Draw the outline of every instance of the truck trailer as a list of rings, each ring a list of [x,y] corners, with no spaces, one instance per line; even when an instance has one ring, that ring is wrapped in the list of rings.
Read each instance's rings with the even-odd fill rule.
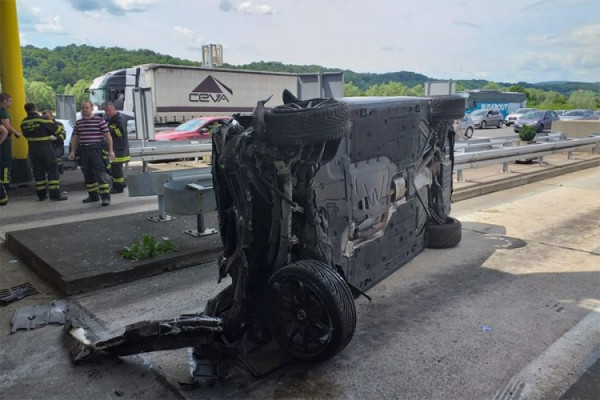
[[[100,107],[107,102],[113,102],[118,110],[134,112],[133,88],[150,88],[153,107],[153,119],[155,124],[177,124],[200,116],[232,115],[238,113],[251,113],[257,100],[280,94],[286,89],[300,99],[323,97],[343,97],[343,72],[325,72],[301,74],[256,71],[157,64],[145,64],[125,69],[112,71],[94,79],[90,89],[90,99],[94,105]]]

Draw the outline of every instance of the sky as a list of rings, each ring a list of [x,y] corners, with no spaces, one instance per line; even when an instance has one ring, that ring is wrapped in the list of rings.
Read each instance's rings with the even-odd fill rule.
[[[161,54],[202,62],[202,45],[222,44],[225,63],[240,65],[261,61],[274,61],[286,64],[311,65],[374,73],[408,71],[422,74],[434,79],[483,79],[502,83],[561,81],[600,82],[600,0],[268,0],[16,0],[21,44],[51,49],[71,44],[132,49],[149,49]]]

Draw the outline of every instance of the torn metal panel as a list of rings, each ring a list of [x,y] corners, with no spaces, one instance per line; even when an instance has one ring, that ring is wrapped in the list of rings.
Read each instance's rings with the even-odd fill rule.
[[[12,325],[12,333],[22,329],[28,330],[35,329],[48,324],[56,324],[61,325],[66,323],[68,318],[67,315],[69,309],[67,300],[56,300],[49,304],[28,306],[22,307],[16,310],[11,321]]]

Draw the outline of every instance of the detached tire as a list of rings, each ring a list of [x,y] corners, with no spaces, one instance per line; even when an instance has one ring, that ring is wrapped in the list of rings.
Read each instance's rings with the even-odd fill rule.
[[[356,327],[356,310],[352,294],[349,287],[340,275],[324,263],[314,260],[306,260],[293,263],[275,272],[269,281],[265,298],[265,321],[271,335],[281,348],[293,357],[307,361],[324,361],[334,356],[344,349],[352,338]]]
[[[265,121],[267,137],[267,141],[272,144],[282,146],[295,146],[306,144],[322,143],[347,136],[350,132],[351,125],[349,109],[345,103],[332,99],[314,99],[303,101],[297,101],[275,107],[265,114]]]
[[[451,217],[446,217],[446,224],[439,224],[428,222],[425,227],[426,247],[429,248],[434,248],[441,249],[454,247],[459,244],[462,238],[462,227],[460,221]]]
[[[448,95],[444,96],[432,96],[430,99],[430,121],[450,121],[458,119],[462,119],[465,114],[465,100],[462,96],[456,95]]]

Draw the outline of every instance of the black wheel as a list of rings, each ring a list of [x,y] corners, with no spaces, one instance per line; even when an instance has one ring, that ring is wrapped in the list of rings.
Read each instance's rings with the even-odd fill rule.
[[[313,260],[304,260],[293,263],[278,270],[269,281],[265,298],[265,322],[273,338],[284,351],[296,358],[308,361],[321,361],[331,358],[345,348],[352,338],[356,327],[356,310],[352,294],[348,286],[341,276],[324,263]]]
[[[428,222],[425,227],[426,247],[431,248],[450,248],[459,244],[462,238],[462,229],[460,221],[451,217],[447,217],[445,223],[441,225],[433,222]]]
[[[502,128],[503,124],[503,123],[502,121],[498,121],[497,128],[500,128],[498,129]]]
[[[481,129],[485,129],[487,126],[487,125],[486,121],[482,121],[481,124]]]
[[[465,137],[470,138],[472,138],[474,131],[472,127],[468,127],[465,132]]]
[[[268,142],[280,146],[295,146],[305,144],[320,143],[341,138],[349,134],[351,126],[349,109],[346,104],[333,99],[315,99],[303,101],[297,101],[275,107],[265,115],[265,122]]]
[[[545,125],[541,124],[537,127],[536,132],[538,133],[542,133],[544,130],[544,126]]]
[[[458,119],[461,120],[465,113],[465,100],[462,96],[456,95],[448,95],[444,96],[432,96],[430,99],[430,120],[435,121],[441,121],[445,120],[450,121]]]

